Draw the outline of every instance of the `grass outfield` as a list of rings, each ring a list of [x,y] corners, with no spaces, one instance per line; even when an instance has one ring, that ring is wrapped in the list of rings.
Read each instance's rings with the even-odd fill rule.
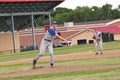
[[[108,68],[109,69],[92,70],[94,69],[90,70],[84,70],[69,72],[55,73],[47,74],[31,75],[21,76],[10,78],[0,78],[0,80],[120,80],[120,75],[119,77],[120,71],[120,69],[118,68]],[[104,66],[119,65],[120,63],[120,58],[118,57],[108,57],[104,58],[94,58],[90,59],[92,58],[85,59],[71,60],[57,61],[55,62],[56,66],[72,65],[79,66],[77,65],[84,66]],[[13,72],[21,70],[29,69],[31,66],[31,64],[14,64],[12,65],[0,66],[0,72],[3,73]],[[50,62],[41,62],[40,65],[46,66]]]
[[[57,73],[48,74],[34,75],[24,76],[12,78],[8,78],[0,79],[1,80],[120,80],[120,75],[119,77],[120,73],[120,69],[105,69],[103,70],[93,70],[81,71],[71,72]]]
[[[108,69],[92,70],[94,69],[88,70],[83,70],[67,72],[50,73],[45,74],[29,75],[15,77],[7,78],[0,78],[0,80],[120,80],[120,68],[106,68]],[[113,57],[108,57],[90,58],[81,59],[71,60],[63,60],[55,61],[55,66],[67,66],[65,65],[73,66],[71,65],[78,66],[107,66],[120,65],[120,58],[119,56],[115,56]],[[74,46],[68,47],[54,48],[55,55],[66,54],[74,53],[79,52],[95,51],[94,44],[86,44],[88,45],[84,45]],[[0,74],[3,74],[13,72],[24,70],[27,70],[31,68],[31,63],[22,63],[18,64],[2,65],[0,65]],[[11,54],[0,55],[0,62],[8,61],[13,60],[28,58],[33,58],[38,52],[38,50],[34,51],[24,52],[21,53]],[[104,50],[119,50],[120,48],[120,41],[114,41],[116,42],[111,42],[103,43]],[[49,66],[49,61],[44,61],[42,62],[38,62],[37,66]],[[48,56],[48,53],[47,50],[45,56]]]
[[[95,50],[95,44],[88,44],[84,45],[80,45],[67,47],[55,48],[54,47],[54,51],[55,55],[63,54],[67,54],[79,52],[96,51]],[[6,54],[0,55],[0,62],[8,61],[11,60],[15,60],[28,58],[32,58],[36,55],[37,55],[39,51],[37,50],[33,51],[30,51],[18,53],[13,54],[15,53],[11,54]],[[112,42],[107,42],[103,43],[103,46],[104,50],[116,50],[120,49],[120,41],[116,41]],[[44,55],[47,56],[49,55],[48,51],[46,51]]]

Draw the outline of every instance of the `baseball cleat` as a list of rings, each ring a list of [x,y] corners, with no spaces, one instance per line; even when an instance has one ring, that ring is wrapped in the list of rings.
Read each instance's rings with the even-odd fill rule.
[[[100,53],[96,52],[96,56],[97,55]]]
[[[103,53],[104,52],[99,53],[102,55]]]
[[[34,59],[33,62],[33,67],[32,68],[34,69],[37,61]]]
[[[54,66],[52,62],[50,65],[51,68],[54,68]]]

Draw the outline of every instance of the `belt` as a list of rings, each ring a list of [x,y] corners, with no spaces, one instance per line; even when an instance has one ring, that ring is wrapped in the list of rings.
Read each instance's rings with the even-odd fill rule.
[[[51,40],[45,39],[43,40],[50,42],[51,42]]]

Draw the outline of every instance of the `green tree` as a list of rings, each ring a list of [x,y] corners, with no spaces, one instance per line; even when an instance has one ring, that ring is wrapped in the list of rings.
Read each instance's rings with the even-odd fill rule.
[[[120,11],[119,13],[118,9],[114,9],[113,11],[112,9],[112,18],[115,19],[120,17]]]
[[[101,8],[97,7],[98,6],[93,6],[91,9],[91,13],[90,17],[91,15],[91,20],[99,20],[101,16],[100,12],[101,14]]]
[[[53,17],[58,14],[67,13],[68,13],[74,10],[66,8],[59,7],[57,8],[51,12],[51,16],[53,16]]]
[[[105,19],[111,19],[112,17],[112,5],[110,4],[106,4],[102,6],[101,11],[101,16],[103,17],[100,17],[104,20]]]
[[[65,22],[72,22],[77,23],[87,21],[99,20],[112,19],[120,18],[120,6],[119,4],[118,9],[112,9],[112,5],[110,4],[106,4],[101,7],[94,6],[90,8],[91,7],[85,6],[83,7],[77,6],[75,10],[74,8],[74,10],[60,7],[55,9],[56,10],[52,10],[51,13],[52,18],[50,19],[55,20],[60,24],[63,24]]]

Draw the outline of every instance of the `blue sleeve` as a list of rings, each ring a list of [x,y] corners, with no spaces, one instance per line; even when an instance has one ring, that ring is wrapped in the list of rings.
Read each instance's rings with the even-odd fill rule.
[[[51,34],[49,35],[55,36],[56,32],[53,28],[51,28],[47,31]]]

